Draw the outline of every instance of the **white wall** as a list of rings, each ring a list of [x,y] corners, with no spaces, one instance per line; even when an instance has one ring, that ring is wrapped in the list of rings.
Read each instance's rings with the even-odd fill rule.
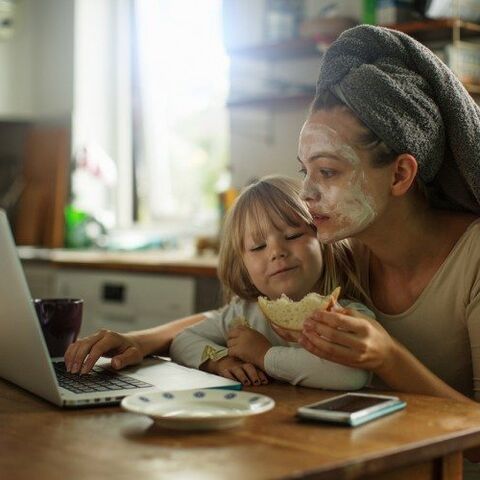
[[[224,42],[227,49],[252,45],[256,45],[262,42],[264,34],[264,29],[263,25],[265,12],[266,0],[223,0],[222,8],[223,12]]]
[[[297,152],[297,139],[308,110],[308,100],[291,104],[279,104],[274,107],[270,106],[236,107],[230,108],[230,132],[232,173],[233,185],[240,189],[254,177],[258,177],[268,174],[278,173],[296,176],[298,171]],[[285,81],[314,86],[318,71],[320,56],[304,59],[274,62],[270,67],[271,72],[265,75]],[[254,65],[250,76],[261,82],[260,76],[266,73],[256,74]],[[231,89],[235,92],[238,79],[233,77]]]
[[[231,115],[231,154],[233,183],[238,189],[249,183],[253,178],[275,173],[279,173],[296,176],[298,171],[297,152],[297,142],[299,131],[305,119],[306,108],[300,107],[286,111],[279,110],[272,112],[258,110],[253,112],[234,110]]]

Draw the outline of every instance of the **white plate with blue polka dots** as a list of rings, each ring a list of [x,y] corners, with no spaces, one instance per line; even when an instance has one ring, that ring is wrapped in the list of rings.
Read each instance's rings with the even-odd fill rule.
[[[120,404],[125,410],[146,415],[150,417],[161,427],[180,430],[200,430],[221,429],[233,427],[242,423],[246,417],[266,412],[272,409],[275,404],[274,400],[264,395],[254,393],[221,389],[196,389],[192,390],[172,391],[160,391],[148,393],[140,393],[125,397]]]

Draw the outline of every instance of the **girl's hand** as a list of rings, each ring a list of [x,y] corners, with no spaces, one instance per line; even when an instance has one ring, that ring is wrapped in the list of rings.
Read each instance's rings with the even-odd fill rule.
[[[103,329],[82,339],[78,340],[69,346],[65,354],[64,359],[67,371],[73,373],[79,373],[84,374],[89,372],[101,356],[112,357],[111,366],[117,370],[129,365],[139,363],[143,360],[144,356],[138,343],[133,337],[126,334],[121,334]]]
[[[322,311],[315,312],[305,321],[303,330],[298,341],[305,349],[321,358],[351,367],[365,369],[381,375],[382,370],[388,371],[392,366],[395,343],[393,339],[378,322],[352,309],[343,309],[342,313]]]
[[[229,355],[236,357],[244,361],[255,365],[263,370],[264,368],[264,358],[266,353],[272,346],[265,336],[253,329],[243,326],[239,326],[230,330],[227,343]]]
[[[217,361],[209,360],[202,365],[201,369],[230,379],[239,381],[244,385],[251,385],[268,384],[268,379],[264,372],[250,363],[246,363],[239,359],[229,355]]]

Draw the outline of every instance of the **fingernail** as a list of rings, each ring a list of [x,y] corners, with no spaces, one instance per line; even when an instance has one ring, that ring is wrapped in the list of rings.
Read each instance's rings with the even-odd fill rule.
[[[79,364],[78,363],[74,363],[71,370],[71,373],[75,373],[77,372],[79,368]]]
[[[307,321],[304,322],[304,328],[307,328],[308,329],[313,327],[313,322],[307,320]]]

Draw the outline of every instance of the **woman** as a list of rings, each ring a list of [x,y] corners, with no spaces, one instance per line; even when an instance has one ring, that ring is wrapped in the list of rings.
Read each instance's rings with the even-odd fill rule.
[[[306,323],[300,342],[306,349],[322,358],[349,366],[370,370],[388,387],[396,390],[441,396],[468,402],[480,398],[480,189],[480,110],[451,71],[426,48],[406,35],[380,27],[361,26],[345,31],[327,52],[322,61],[315,100],[300,135],[298,160],[304,176],[303,194],[317,227],[319,240],[326,243],[347,238],[352,239],[363,284],[379,323],[373,322],[351,312],[317,312]]]
[[[315,99],[309,116],[300,134],[299,161],[304,174],[303,195],[315,220],[319,241],[328,242],[345,238],[353,238],[364,287],[369,295],[380,325],[347,315],[320,312],[309,321],[300,342],[311,352],[337,362],[374,371],[390,388],[467,400],[480,390],[480,320],[480,224],[478,220],[480,192],[480,110],[450,71],[427,49],[406,35],[380,27],[360,26],[345,32],[331,47],[323,59]]]

